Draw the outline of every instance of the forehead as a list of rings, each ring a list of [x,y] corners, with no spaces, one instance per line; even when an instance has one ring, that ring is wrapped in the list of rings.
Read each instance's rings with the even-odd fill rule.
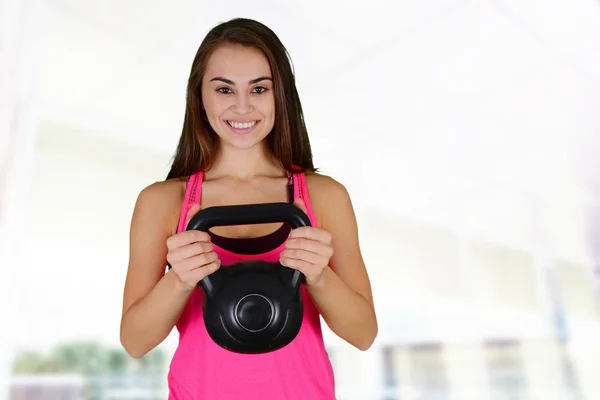
[[[206,76],[209,80],[216,76],[222,77],[236,81],[246,81],[262,76],[271,76],[271,70],[268,61],[262,52],[255,48],[236,45],[225,45],[218,48],[212,53],[207,62]]]

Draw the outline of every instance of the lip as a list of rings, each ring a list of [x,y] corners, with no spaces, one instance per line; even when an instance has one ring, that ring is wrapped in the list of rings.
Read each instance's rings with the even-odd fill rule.
[[[259,122],[261,120],[249,119],[225,119],[225,122],[230,121],[238,123],[249,123],[255,121]]]
[[[251,132],[260,124],[261,120],[245,119],[226,119],[228,120],[224,120],[225,125],[234,133],[244,135],[242,134],[247,134]],[[228,122],[229,121],[230,121],[238,123],[248,123],[256,121],[256,123],[252,127],[241,129],[232,127]]]

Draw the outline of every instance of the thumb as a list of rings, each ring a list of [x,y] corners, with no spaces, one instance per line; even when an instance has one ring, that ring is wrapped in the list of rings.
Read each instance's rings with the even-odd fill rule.
[[[308,214],[308,212],[305,204],[303,200],[304,199],[298,198],[296,199],[295,199],[293,204],[299,208],[306,214]]]
[[[201,208],[200,204],[196,203],[195,203],[188,209],[187,213],[186,222],[186,227],[188,226],[190,221],[201,209]]]

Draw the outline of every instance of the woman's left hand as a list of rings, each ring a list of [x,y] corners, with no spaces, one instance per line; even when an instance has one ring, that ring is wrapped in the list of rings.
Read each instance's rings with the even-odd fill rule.
[[[298,270],[304,274],[307,287],[316,285],[320,282],[323,272],[328,265],[333,253],[333,248],[331,244],[331,234],[324,230],[316,227],[308,226],[296,228],[292,230],[285,244],[285,248],[280,255],[280,263],[284,266]],[[303,212],[307,213],[306,207],[302,199],[296,199],[293,204],[300,208]]]

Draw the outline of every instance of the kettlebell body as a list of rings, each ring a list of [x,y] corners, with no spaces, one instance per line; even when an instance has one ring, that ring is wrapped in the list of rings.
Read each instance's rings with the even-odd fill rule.
[[[302,324],[304,308],[300,287],[304,280],[303,274],[296,270],[283,266],[278,262],[268,262],[260,260],[249,260],[227,265],[223,265],[215,272],[201,280],[199,284],[204,293],[203,314],[204,321],[208,334],[215,343],[225,349],[239,353],[253,354],[270,352],[288,345],[297,335]],[[310,220],[302,210],[290,203],[268,203],[260,204],[209,207],[198,212],[190,221],[186,229],[206,231],[215,226],[286,222],[295,229],[301,226],[310,226]]]

